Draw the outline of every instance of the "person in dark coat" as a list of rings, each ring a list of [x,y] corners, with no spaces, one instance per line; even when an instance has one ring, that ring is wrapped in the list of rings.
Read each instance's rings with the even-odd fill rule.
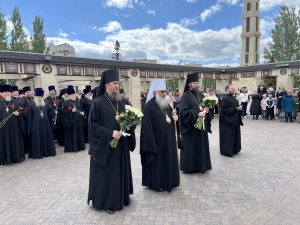
[[[284,116],[283,118],[282,113],[284,110],[282,107],[282,101],[283,97],[287,94],[286,89],[285,91],[284,87],[279,87],[279,89],[277,93],[276,94],[277,102],[278,116],[278,120],[279,122],[284,121]]]
[[[0,100],[0,123],[5,119],[11,115],[11,116],[1,128],[0,126],[0,165],[7,165],[11,163],[24,161],[25,157],[23,139],[24,135],[23,116],[24,111],[23,108],[17,100],[11,98],[11,93],[12,89],[11,85],[0,85],[0,94],[2,98]]]
[[[34,101],[29,107],[26,118],[26,126],[25,124],[26,131],[30,136],[29,153],[28,157],[35,159],[40,159],[44,157],[52,156],[56,156],[56,151],[52,134],[51,123],[52,118],[54,117],[56,112],[48,105],[49,102],[43,99],[44,91],[40,88],[35,88],[35,96]]]
[[[67,89],[65,88],[61,90],[59,96],[59,101],[57,105],[57,110],[58,112],[56,120],[56,124],[58,132],[58,139],[57,139],[59,146],[64,146],[65,138],[65,128],[62,122],[62,118],[61,120],[62,114],[62,107],[64,102],[68,100],[68,98]]]
[[[101,80],[95,99],[92,105],[88,122],[90,147],[89,152],[91,156],[90,161],[90,174],[88,195],[87,204],[91,201],[94,208],[98,210],[104,210],[108,213],[113,214],[117,210],[121,210],[125,206],[130,205],[130,199],[129,195],[133,193],[133,186],[131,169],[130,154],[135,148],[135,135],[134,131],[135,127],[132,127],[125,132],[132,136],[122,136],[120,130],[120,126],[117,120],[120,113],[125,111],[125,106],[126,102],[119,96],[119,74],[117,70],[107,70],[102,73]],[[119,140],[117,148],[111,148],[110,143],[114,138]]]
[[[84,135],[85,143],[88,143],[88,119],[91,107],[92,101],[92,97],[91,90],[86,88],[86,89],[83,90],[84,96],[80,101],[82,111],[84,112],[85,116],[87,119],[83,121],[85,122],[84,127]]]
[[[59,101],[56,90],[55,91],[55,86],[52,85],[48,87],[49,92],[49,96],[45,99],[49,102],[48,104],[51,109],[55,111],[57,111],[57,105]],[[59,133],[58,132],[57,125],[53,123],[56,121],[52,120],[51,123],[52,131],[54,140],[57,140],[58,138]]]
[[[23,88],[24,94],[24,103],[23,108],[24,106],[24,120],[26,120],[27,113],[29,108],[30,104],[34,102],[33,99],[31,88],[30,86],[27,86]],[[28,153],[29,149],[30,136],[26,132],[24,139],[24,149],[25,153]]]
[[[80,151],[85,149],[84,130],[83,131],[84,123],[84,119],[86,119],[85,115],[81,108],[79,100],[76,99],[75,91],[73,86],[69,85],[67,90],[68,96],[68,100],[66,100],[63,104],[61,112],[61,119],[62,123],[65,128],[65,133],[64,152],[75,152]]]
[[[292,113],[295,107],[294,98],[294,96],[292,96],[292,92],[291,91],[287,91],[287,95],[283,96],[281,104],[282,108],[283,107],[285,114],[285,120],[287,123],[289,119],[291,123],[292,121],[293,123],[292,114]]]
[[[152,81],[146,105],[144,109],[144,116],[142,121],[141,132],[140,149],[142,169],[142,185],[150,188],[156,191],[166,191],[171,192],[172,189],[179,186],[179,175],[178,160],[175,133],[175,122],[178,120],[178,116],[172,114],[172,110],[168,103],[166,96],[166,84],[164,79],[158,79]]]
[[[239,106],[239,103],[237,99],[232,96],[235,92],[233,85],[227,85],[225,88],[226,95],[223,96],[220,106],[221,111],[220,112],[219,126],[220,138],[220,153],[225,156],[232,157],[240,152],[241,148],[241,133],[240,126],[243,125],[242,120],[242,107],[244,106]]]
[[[250,108],[250,115],[253,115],[253,121],[254,119],[258,120],[259,115],[263,114],[262,113],[261,108],[261,103],[262,95],[258,95],[256,90],[255,92],[254,90],[254,93],[251,98],[252,98],[252,100]]]
[[[198,73],[194,73],[188,75],[185,88],[184,93],[181,98],[180,102],[179,111],[179,124],[181,136],[181,140],[184,148],[180,153],[180,170],[190,173],[197,172],[205,172],[212,169],[210,157],[209,146],[208,132],[212,133],[210,129],[211,125],[211,120],[209,116],[209,108],[204,109],[201,105],[204,97],[199,91],[199,78]],[[205,129],[200,130],[195,128],[194,126],[200,116],[204,118],[204,125]]]

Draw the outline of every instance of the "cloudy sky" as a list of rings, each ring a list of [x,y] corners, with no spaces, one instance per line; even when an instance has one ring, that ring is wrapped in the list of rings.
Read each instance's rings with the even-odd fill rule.
[[[183,63],[199,63],[205,66],[214,66],[225,65],[236,66],[240,64],[241,41],[240,37],[242,20],[243,0],[84,0],[53,0],[49,1],[41,0],[9,0],[0,2],[0,6],[7,19],[8,27],[11,28],[10,16],[16,4],[19,8],[27,34],[32,34],[32,23],[36,14],[44,18],[44,30],[47,36],[47,41],[56,44],[68,43],[76,48],[76,56],[94,58],[111,59],[115,40],[119,41],[121,45],[122,60],[129,61],[140,58],[156,59],[160,63],[177,64],[181,61]],[[278,15],[279,7],[283,4],[290,6],[299,6],[299,0],[260,0],[261,10],[261,30],[262,34],[260,48],[261,55],[270,38],[270,31],[274,26],[274,17]]]

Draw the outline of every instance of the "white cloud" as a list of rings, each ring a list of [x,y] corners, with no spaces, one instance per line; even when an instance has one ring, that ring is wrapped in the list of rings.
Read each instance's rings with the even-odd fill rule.
[[[185,27],[186,27],[197,24],[198,23],[197,18],[190,18],[192,19],[188,18],[183,18],[185,19],[181,19],[180,24]]]
[[[238,63],[219,63],[221,64],[215,63],[211,63],[209,64],[204,64],[201,66],[206,67],[218,68],[221,67],[237,67],[241,65]]]
[[[9,42],[11,37],[10,36],[11,32],[13,29],[13,24],[10,19],[11,18],[10,16],[6,16],[4,19],[6,20],[7,28],[7,34],[9,37],[8,36]],[[29,30],[25,27],[23,25],[23,29],[24,31],[27,36],[27,41],[30,41],[30,37],[31,37]]]
[[[70,35],[68,34],[62,31],[64,30],[60,29],[59,28],[58,35],[59,36],[65,38],[66,38]]]
[[[137,4],[140,5],[143,7],[145,7],[146,6],[144,2],[142,1]]]
[[[71,40],[67,38],[55,37],[51,37],[47,38],[47,42],[53,41],[56,44],[67,43],[75,47],[77,56],[82,57],[90,57],[95,58],[110,59],[110,56],[113,51],[114,43],[117,39],[120,42],[121,48],[122,59],[129,61],[139,58],[144,58],[155,59],[160,63],[173,63],[177,64],[180,60],[185,61],[194,61],[198,63],[209,62],[217,60],[223,60],[230,61],[239,59],[241,50],[241,40],[240,36],[241,30],[241,26],[236,27],[229,29],[199,31],[191,30],[177,23],[168,23],[166,28],[152,29],[146,27],[130,30],[125,30],[121,29],[115,33],[111,33],[106,36],[104,40],[100,40],[98,44],[92,43],[88,43],[78,40]]]
[[[153,14],[155,17],[156,14],[154,9],[152,10],[149,9],[146,13],[149,14]]]
[[[235,5],[241,0],[218,0],[218,3],[222,3],[231,5]]]
[[[208,18],[215,14],[217,12],[221,10],[221,5],[217,3],[217,4],[210,7],[210,8],[203,10],[205,11],[200,14],[201,19],[203,22]]]
[[[134,8],[133,3],[138,3],[138,0],[106,0],[105,3],[106,6],[111,7],[116,7],[120,9],[129,8]]]
[[[98,31],[102,31],[108,33],[113,33],[118,31],[122,29],[122,27],[120,23],[116,21],[111,21],[107,23],[106,26],[99,28],[95,27],[97,26],[90,27],[93,29],[97,29]]]
[[[292,6],[298,7],[299,5],[299,0],[287,0],[289,1],[285,0],[262,0],[264,1],[260,1],[260,9],[263,11],[267,11],[273,8],[278,6],[285,5],[289,7]]]
[[[190,3],[197,2],[199,0],[186,0],[186,2]]]
[[[72,35],[77,35],[77,33],[75,32],[71,32]]]

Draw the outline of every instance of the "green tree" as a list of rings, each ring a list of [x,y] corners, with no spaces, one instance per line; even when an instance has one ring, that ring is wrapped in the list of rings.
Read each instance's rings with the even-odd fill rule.
[[[21,20],[21,16],[20,14],[17,6],[15,6],[14,9],[11,19],[13,26],[13,28],[11,32],[11,50],[14,51],[18,51],[27,52],[29,51],[28,47],[27,36],[23,28],[23,25]]]
[[[33,37],[31,37],[32,47],[31,52],[38,53],[44,53],[46,50],[46,36],[43,30],[44,23],[44,19],[38,16],[35,16],[35,20],[33,22]]]
[[[300,27],[300,10],[296,13],[295,7],[288,8],[287,6],[283,5],[280,10],[279,14],[275,19],[275,27],[272,31],[272,42],[268,42],[269,49],[267,48],[264,49],[264,56],[263,56],[267,63],[271,62],[275,62],[296,60],[300,59],[300,35],[299,31]]]
[[[120,49],[121,51],[120,46],[120,42],[119,44],[118,40],[116,40],[114,49],[114,53],[112,53],[111,57],[113,58],[111,59],[120,60],[121,60],[120,55],[121,57]]]
[[[7,23],[4,15],[1,11],[1,8],[0,10],[0,50],[8,50],[7,39],[8,35],[7,37]]]

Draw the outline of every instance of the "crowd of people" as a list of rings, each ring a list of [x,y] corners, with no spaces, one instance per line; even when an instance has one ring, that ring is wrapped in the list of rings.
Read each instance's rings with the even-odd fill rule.
[[[54,86],[48,86],[49,96],[45,98],[43,89],[35,88],[33,96],[30,87],[25,87],[21,90],[14,86],[6,85],[0,86],[0,137],[4,144],[0,146],[0,164],[8,164],[25,160],[25,152],[28,151],[28,157],[37,159],[56,155],[54,140],[64,147],[64,152],[73,152],[85,149],[85,144],[89,142],[90,168],[89,187],[87,203],[91,201],[93,207],[111,214],[131,204],[130,197],[133,192],[133,180],[131,170],[130,152],[135,150],[136,144],[135,132],[136,125],[130,124],[124,132],[120,130],[119,118],[126,110],[126,105],[132,105],[125,96],[124,90],[120,89],[119,74],[117,70],[107,70],[102,73],[99,87],[95,88],[93,93],[89,85],[81,92],[75,92],[73,85],[61,90],[58,97]],[[212,132],[211,122],[215,114],[219,115],[220,149],[220,154],[227,157],[233,157],[241,151],[241,134],[242,118],[247,118],[247,106],[251,99],[250,113],[256,120],[261,114],[263,119],[271,119],[274,115],[274,105],[280,105],[278,119],[281,119],[280,114],[284,109],[286,121],[292,121],[297,102],[290,92],[280,88],[277,93],[266,92],[271,90],[260,84],[256,93],[251,94],[246,87],[236,91],[232,85],[226,85],[224,90],[215,91],[211,89],[201,90],[199,86],[199,78],[197,73],[188,74],[183,93],[167,92],[165,79],[153,80],[149,90],[146,95],[142,95],[143,107],[143,114],[140,137],[140,156],[142,168],[142,185],[157,191],[170,191],[180,185],[180,171],[191,174],[196,173],[204,173],[212,169],[208,134]],[[211,109],[203,105],[204,98],[208,96],[216,96],[217,101],[215,107]],[[111,144],[112,140],[118,140],[118,144],[113,148]],[[202,121],[201,127],[195,126],[198,121]]]

